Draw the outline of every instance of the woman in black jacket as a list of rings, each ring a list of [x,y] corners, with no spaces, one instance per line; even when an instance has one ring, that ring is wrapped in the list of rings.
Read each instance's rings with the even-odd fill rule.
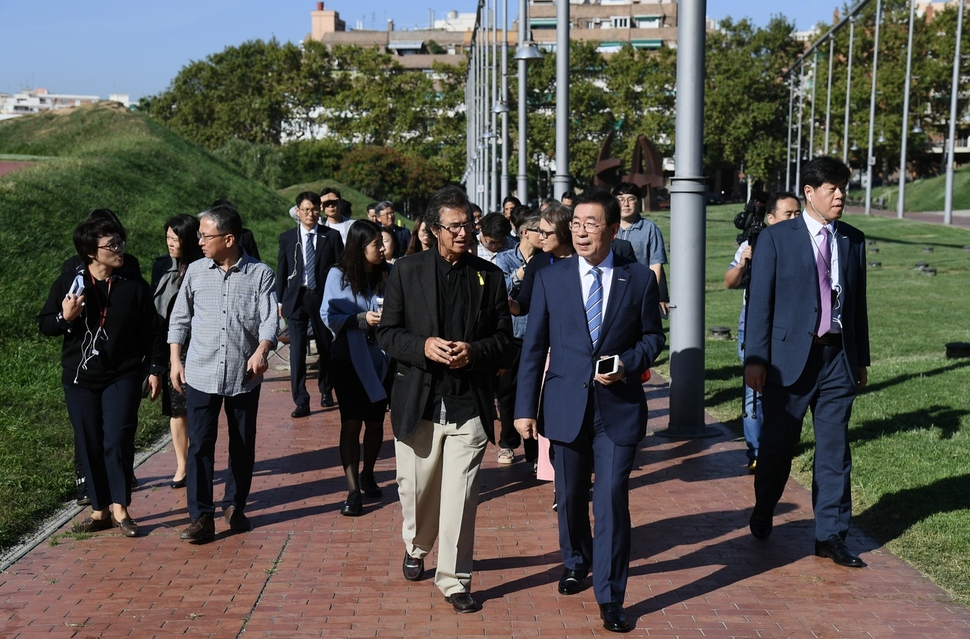
[[[125,536],[136,537],[139,533],[138,526],[129,514],[138,408],[152,345],[154,313],[149,285],[136,273],[119,271],[124,263],[124,247],[119,225],[103,217],[95,216],[84,221],[74,231],[74,245],[85,266],[78,272],[64,271],[52,284],[48,298],[38,317],[41,333],[50,336],[63,336],[62,357],[62,380],[68,412],[82,457],[93,513],[75,524],[75,531],[91,533],[117,526]],[[150,382],[152,396],[158,396],[157,378]]]
[[[159,377],[159,384],[162,389],[162,413],[170,418],[170,428],[177,465],[171,484],[174,489],[184,488],[186,484],[186,463],[188,446],[186,396],[174,388],[171,382],[170,352],[167,337],[170,315],[188,265],[203,256],[198,240],[199,222],[193,215],[181,214],[166,220],[165,227],[168,254],[155,259],[152,270],[151,286],[156,314],[156,327],[151,370],[152,375]],[[187,348],[182,348],[183,365]]]

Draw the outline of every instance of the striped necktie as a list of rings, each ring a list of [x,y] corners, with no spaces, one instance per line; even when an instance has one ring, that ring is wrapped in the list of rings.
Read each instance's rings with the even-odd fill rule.
[[[307,288],[313,290],[317,289],[316,274],[316,259],[313,233],[307,233],[305,245],[305,262],[306,284]]]
[[[603,292],[603,288],[601,280],[601,269],[598,267],[593,267],[590,271],[594,278],[585,307],[588,327],[594,351],[598,344],[602,322]]]

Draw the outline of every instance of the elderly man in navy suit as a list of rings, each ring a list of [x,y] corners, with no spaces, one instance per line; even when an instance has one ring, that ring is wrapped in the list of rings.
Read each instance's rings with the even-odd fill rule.
[[[565,567],[557,588],[562,595],[578,594],[588,573],[592,569],[594,591],[605,629],[618,633],[631,630],[623,609],[629,566],[631,526],[629,507],[629,479],[637,449],[646,432],[647,408],[640,375],[651,366],[664,345],[656,277],[648,267],[615,254],[610,248],[620,226],[620,205],[608,191],[595,187],[576,196],[570,229],[576,254],[537,272],[520,363],[515,427],[526,440],[541,432],[553,443],[561,550]],[[597,475],[592,497],[596,535],[591,534],[588,502],[592,472]],[[611,360],[616,355],[615,372],[595,371],[598,360]],[[548,371],[542,375],[548,351]]]
[[[850,169],[832,157],[819,157],[807,162],[802,171],[806,209],[802,216],[770,226],[761,233],[752,260],[752,271],[746,324],[745,384],[763,395],[763,427],[754,482],[756,501],[750,520],[750,530],[757,539],[767,539],[771,532],[773,512],[784,490],[806,412],[811,407],[816,442],[812,491],[815,520],[815,554],[843,566],[861,567],[866,564],[844,545],[851,515],[851,459],[848,437],[848,423],[857,389],[866,384],[870,361],[866,293],[865,236],[841,220]]]
[[[323,408],[334,406],[330,376],[330,354],[331,334],[322,321],[320,314],[323,290],[329,270],[337,261],[343,251],[343,243],[339,232],[319,223],[321,198],[315,192],[303,192],[296,197],[296,204],[301,224],[281,234],[279,240],[278,267],[276,277],[280,319],[287,318],[290,338],[290,364],[291,392],[295,407],[291,415],[294,419],[310,416],[310,397],[306,387],[306,363],[308,328],[312,326],[319,356],[319,375],[318,384]]]

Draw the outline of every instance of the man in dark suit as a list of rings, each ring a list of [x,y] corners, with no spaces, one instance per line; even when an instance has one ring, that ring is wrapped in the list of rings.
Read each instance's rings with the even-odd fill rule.
[[[634,260],[617,257],[610,247],[621,223],[619,205],[606,189],[591,188],[576,197],[571,227],[575,255],[537,272],[520,363],[515,426],[525,439],[534,438],[539,430],[552,441],[561,548],[565,568],[558,586],[560,594],[573,595],[583,590],[583,581],[592,568],[594,591],[606,629],[616,632],[631,630],[623,608],[629,565],[631,527],[628,501],[629,477],[639,441],[646,435],[647,407],[640,377],[652,364],[665,343],[661,323],[657,279],[650,269]],[[596,361],[616,355],[619,359],[615,373],[596,373]],[[597,475],[592,495],[596,534],[591,536],[588,503],[592,471]],[[542,379],[547,350],[549,354],[548,371]]]
[[[858,230],[840,220],[850,171],[842,162],[830,157],[819,157],[807,162],[802,171],[806,208],[802,216],[767,227],[761,234],[752,259],[752,271],[746,323],[745,383],[762,396],[763,426],[754,482],[756,501],[750,520],[750,530],[757,539],[767,539],[771,532],[773,514],[790,474],[791,462],[807,410],[811,407],[816,442],[812,492],[815,517],[815,553],[843,566],[860,567],[866,565],[844,545],[851,515],[851,458],[848,439],[848,423],[857,389],[865,384],[870,361],[866,293],[865,236]]]
[[[321,198],[314,192],[304,192],[297,195],[296,204],[300,219],[300,225],[281,234],[279,241],[278,266],[276,279],[280,318],[288,319],[289,337],[291,390],[295,408],[291,415],[294,419],[310,415],[310,397],[306,387],[306,364],[308,327],[312,326],[319,357],[319,387],[322,407],[334,406],[330,376],[330,352],[331,334],[321,320],[320,311],[323,290],[329,270],[337,261],[343,250],[343,243],[339,232],[319,223]],[[314,268],[306,268],[311,263]]]
[[[497,266],[468,253],[474,229],[467,197],[459,187],[441,188],[429,201],[424,221],[437,239],[435,250],[423,251],[396,261],[387,285],[381,322],[376,335],[381,346],[396,362],[390,405],[406,551],[402,570],[409,581],[419,580],[424,570],[424,559],[440,536],[435,584],[457,613],[473,612],[479,607],[470,592],[474,537],[479,488],[478,471],[488,441],[494,441],[494,408],[492,380],[510,345],[512,329],[503,272]]]

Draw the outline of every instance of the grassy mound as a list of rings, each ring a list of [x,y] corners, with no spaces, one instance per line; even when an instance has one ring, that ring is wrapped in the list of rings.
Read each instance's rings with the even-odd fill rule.
[[[286,214],[290,204],[271,190],[247,180],[228,165],[151,120],[108,103],[0,122],[0,154],[45,160],[0,178],[0,293],[0,348],[5,366],[0,367],[0,548],[10,545],[37,525],[41,518],[73,496],[72,437],[60,383],[60,340],[41,337],[34,320],[64,259],[73,254],[72,230],[92,209],[105,207],[117,212],[128,230],[129,252],[139,258],[147,280],[153,258],[166,252],[162,224],[171,214],[199,212],[220,197],[236,203],[247,227],[253,230],[264,260],[275,266],[278,234],[293,224]],[[142,406],[138,441],[142,446],[167,429],[167,419],[161,417],[157,403]]]

